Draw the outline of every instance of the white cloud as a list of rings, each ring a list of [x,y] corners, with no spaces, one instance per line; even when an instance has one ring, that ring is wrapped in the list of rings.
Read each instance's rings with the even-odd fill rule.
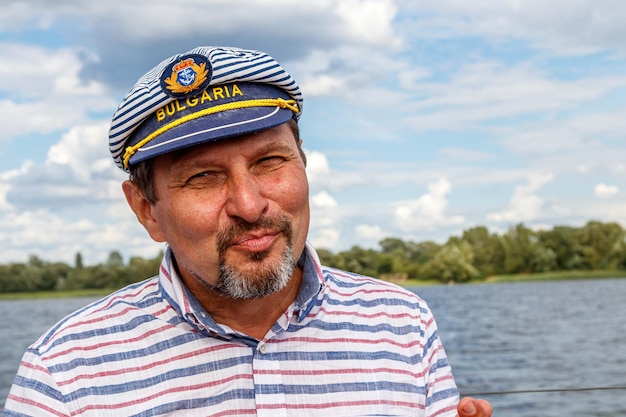
[[[84,82],[80,77],[80,72],[86,62],[96,62],[97,58],[93,53],[89,53],[81,48],[68,48],[53,50],[26,44],[12,44],[0,43],[0,61],[5,62],[5,65],[0,66],[0,91],[7,91],[13,96],[23,97],[60,96],[72,96],[101,95],[105,91],[102,85],[94,81]]]
[[[0,262],[12,259],[25,258],[26,253],[35,253],[47,260],[71,262],[76,252],[81,251],[86,262],[102,262],[111,250],[123,250],[128,253],[145,253],[152,249],[152,254],[157,253],[146,234],[137,223],[125,202],[121,191],[120,184],[125,175],[115,167],[107,152],[106,141],[106,124],[100,124],[73,127],[54,145],[49,148],[46,161],[41,163],[25,160],[20,168],[0,174],[0,208],[3,212],[0,222],[0,246],[12,249],[2,252]],[[133,233],[142,236],[142,245],[132,244],[128,241]],[[118,206],[106,215],[107,209]]]
[[[337,207],[337,203],[335,199],[329,194],[325,191],[321,191],[311,197],[311,202],[313,206],[320,208],[332,208]]]
[[[0,100],[0,123],[3,127],[1,141],[8,141],[25,134],[44,134],[65,129],[88,120],[89,111],[111,110],[114,105],[114,101],[105,96],[105,86],[95,81],[86,81],[81,78],[81,72],[87,62],[92,62],[97,59],[79,48],[52,50],[26,44],[0,44],[0,61],[6,63],[0,67],[0,93],[5,93],[6,98]]]
[[[108,123],[102,123],[86,126],[77,126],[71,129],[62,137],[60,142],[50,147],[45,165],[51,166],[60,165],[66,165],[70,166],[75,178],[85,182],[90,180],[96,175],[103,171],[103,167],[111,173],[115,167],[113,163],[110,155],[107,151],[106,140],[108,137]]]
[[[591,77],[570,81],[553,79],[527,63],[510,66],[493,61],[471,62],[461,67],[448,82],[424,82],[417,86],[424,98],[409,105],[410,112],[406,119],[407,123],[415,130],[437,129],[451,129],[460,130],[480,126],[484,122],[519,116],[538,115],[547,112],[565,111],[590,102],[616,89],[626,88],[626,76]],[[614,132],[624,127],[623,111],[616,111],[614,117],[610,114],[596,117],[586,122],[575,119],[570,123],[573,130],[579,129],[584,122],[584,128]],[[544,140],[535,132],[519,132],[518,137],[507,139],[512,144],[533,148],[532,142]]]
[[[488,214],[486,219],[496,222],[508,222],[515,223],[533,220],[539,217],[545,205],[544,200],[536,194],[542,187],[554,179],[552,173],[538,173],[530,176],[527,185],[522,185],[516,186],[514,194],[510,200],[508,210]]]
[[[63,1],[30,3],[17,0],[4,0],[0,22],[3,29],[18,29],[25,26],[44,28],[69,17],[83,21],[82,30],[87,22],[101,22],[102,27],[113,27],[121,39],[128,39],[130,43],[155,39],[155,34],[163,36],[159,40],[175,37],[182,38],[190,31],[201,35],[235,34],[243,28],[263,27],[268,37],[281,30],[293,37],[301,36],[308,38],[322,37],[326,32],[337,39],[395,48],[401,41],[394,28],[394,20],[403,17],[397,24],[405,28],[406,36],[421,38],[483,37],[498,42],[505,38],[528,40],[534,47],[564,53],[579,53],[610,47],[624,50],[626,7],[623,3],[612,0],[552,0],[548,2],[537,0],[514,1],[486,0],[467,2],[452,0],[427,1],[423,0],[321,0],[313,2],[295,2],[287,0],[250,1],[246,0],[214,1],[208,9],[204,0],[187,0],[184,8],[176,3],[163,3],[145,0],[128,1],[88,2]],[[185,21],[185,25],[170,25],[171,21]],[[211,17],[210,25],[206,24],[207,15]],[[138,18],[144,23],[137,26]]]
[[[24,162],[19,170],[12,171],[11,175],[4,175],[7,186],[5,196],[6,202],[13,206],[22,210],[28,210],[40,207],[75,208],[81,205],[89,206],[94,203],[100,203],[117,198],[119,188],[112,194],[111,182],[119,182],[126,176],[116,168],[107,150],[106,141],[107,133],[107,125],[103,123],[85,126],[76,126],[63,135],[58,143],[49,148],[46,162],[39,164],[29,161]]]
[[[2,6],[3,13],[0,14],[0,28],[5,31],[12,30],[23,30],[24,27],[28,27],[42,29],[49,29],[60,12],[68,9],[64,5],[63,1],[56,2],[56,10],[54,7],[46,8],[48,2],[39,2],[34,5],[32,2],[25,2],[18,0],[4,0]]]
[[[359,245],[363,247],[370,247],[374,246],[384,238],[389,235],[385,233],[380,225],[371,225],[361,224],[356,226],[354,230],[358,239]]]
[[[404,231],[421,230],[432,230],[439,226],[450,225],[457,225],[462,224],[465,220],[463,216],[456,215],[448,216],[446,213],[448,202],[446,197],[451,191],[451,185],[449,181],[445,179],[442,179],[428,184],[428,192],[416,200],[402,202],[398,204],[395,210],[395,220],[397,227]]]
[[[360,42],[366,41],[369,44],[378,45],[394,49],[401,46],[401,40],[394,34],[391,23],[397,12],[397,9],[392,0],[342,0],[336,2],[336,9],[337,13],[344,21],[350,35]]]
[[[337,1],[325,0],[295,3],[288,0],[251,1],[247,0],[236,0],[212,2],[210,10],[206,10],[206,2],[202,0],[188,0],[184,7],[174,3],[160,3],[144,0],[129,2],[119,0],[109,2],[106,6],[88,3],[84,5],[85,14],[89,17],[97,16],[114,22],[123,35],[137,39],[154,37],[155,32],[165,36],[185,36],[191,30],[223,35],[240,31],[243,26],[249,29],[260,28],[266,29],[266,36],[271,37],[274,32],[284,31],[291,36],[324,36],[324,32],[342,36],[351,42],[383,46],[398,45],[399,39],[393,32],[392,21],[397,11],[392,0],[347,0]],[[178,20],[185,21],[185,25],[172,25],[167,23]],[[212,16],[211,25],[206,24],[206,16]],[[143,25],[135,25],[138,18],[142,18]],[[326,23],[323,28],[318,25]]]
[[[341,219],[341,211],[337,202],[327,191],[323,190],[311,196],[310,200],[311,208],[311,224],[308,238],[313,244],[316,247],[324,248],[332,250],[337,248],[341,237],[340,227]]]
[[[121,203],[117,215],[105,218],[99,217],[89,218],[89,213],[84,212],[77,216],[67,218],[44,209],[25,211],[14,211],[6,213],[0,218],[0,246],[8,249],[0,251],[0,263],[19,260],[25,261],[28,254],[33,253],[48,261],[60,261],[72,264],[75,254],[80,251],[86,263],[90,264],[103,262],[112,250],[119,250],[125,253],[154,258],[161,246],[151,241],[146,232],[138,223],[127,206]]]
[[[441,148],[440,153],[446,158],[455,160],[466,161],[478,161],[493,160],[496,155],[485,152],[471,149],[461,148]]]
[[[505,38],[525,40],[530,42],[534,48],[561,54],[575,54],[588,53],[606,48],[613,48],[626,52],[623,40],[626,35],[626,29],[623,23],[626,18],[626,4],[610,0],[579,0],[574,3],[567,0],[552,0],[548,2],[540,0],[516,0],[512,1],[488,0],[461,2],[457,0],[442,0],[435,2],[424,0],[398,0],[401,9],[410,10],[416,18],[407,22],[407,30],[411,30],[414,36],[429,38],[449,38],[471,36],[477,36],[492,39],[495,44]]]
[[[368,225],[363,224],[355,226],[355,231],[359,237],[362,237],[368,239],[375,238],[381,236],[382,230],[379,225]]]
[[[304,77],[299,83],[304,94],[308,97],[330,96],[334,95],[345,88],[345,82],[338,77],[327,74],[312,74]]]
[[[134,1],[112,0],[106,3],[61,0],[54,3],[40,2],[27,8],[14,0],[5,0],[0,23],[15,19],[20,26],[42,28],[63,22],[63,35],[76,43],[97,49],[102,62],[112,68],[103,71],[101,65],[89,69],[116,86],[120,81],[120,76],[135,78],[170,53],[180,52],[181,45],[196,46],[202,38],[206,44],[239,46],[265,50],[285,63],[292,59],[301,60],[313,50],[332,51],[343,46],[369,50],[398,50],[404,40],[395,31],[394,20],[398,9],[393,0],[323,0],[312,2],[295,2],[288,0],[271,0],[255,1],[245,0],[213,1],[208,8],[205,0],[186,0],[183,7],[177,3],[141,0]],[[344,82],[330,73],[313,79],[330,81],[331,86]],[[343,59],[338,54],[333,66],[350,64],[349,56]],[[174,21],[186,22],[184,25],[172,25]],[[296,75],[309,74],[308,70]]]
[[[50,100],[47,98],[43,101],[18,103],[8,100],[4,100],[0,101],[0,123],[3,127],[2,135],[0,141],[6,141],[11,140],[19,136],[30,134],[46,134],[52,132],[61,130],[85,120],[85,113],[87,109],[79,103],[71,100],[65,101]]]
[[[594,192],[597,197],[604,198],[610,197],[619,193],[619,189],[617,186],[604,184],[605,183],[600,183],[595,186],[594,191]]]
[[[340,233],[337,229],[331,228],[321,228],[316,230],[316,233],[308,238],[315,248],[323,248],[331,250],[336,249],[340,238]]]
[[[330,173],[330,166],[327,157],[323,153],[316,151],[305,151],[307,159],[306,171],[309,182],[313,185],[319,182],[324,182],[328,177]]]
[[[4,212],[3,211],[7,212],[13,210],[13,207],[7,202],[6,198],[6,194],[9,190],[10,189],[10,185],[4,181],[4,175],[0,175],[0,212]]]
[[[407,83],[407,77],[417,78],[419,73],[426,73],[427,69],[417,68],[412,64],[402,59],[397,58],[386,49],[381,50],[369,45],[356,45],[348,43],[344,40],[332,48],[314,49],[305,56],[284,65],[296,76],[305,94],[308,98],[333,97],[343,104],[348,104],[379,109],[387,105],[397,105],[400,99],[406,100],[406,93],[401,90],[392,89],[387,87],[381,88],[379,84],[391,82]]]
[[[507,148],[517,153],[534,154],[561,153],[565,151],[578,151],[584,154],[591,154],[604,153],[603,149],[608,149],[609,141],[603,142],[604,139],[614,139],[617,144],[626,129],[626,119],[624,115],[626,109],[620,108],[615,110],[589,114],[577,114],[573,117],[556,120],[553,118],[537,123],[532,127],[520,125],[517,131],[507,133],[501,143]],[[581,163],[579,168],[583,170],[588,169],[591,162]],[[601,90],[602,94],[610,92],[608,90]],[[623,149],[623,147],[616,146],[615,149]],[[617,86],[613,88],[618,90],[622,87]],[[624,78],[624,87],[626,87],[626,78]],[[615,152],[610,150],[609,154]]]
[[[85,243],[83,241],[85,234],[94,229],[94,224],[86,220],[74,219],[70,222],[66,222],[57,216],[53,215],[45,210],[35,210],[33,211],[6,213],[0,224],[0,240],[3,248],[10,248],[9,252],[0,255],[5,260],[12,258],[10,251],[22,254],[36,248],[37,255],[54,260],[67,260],[70,254],[75,254],[79,247]]]

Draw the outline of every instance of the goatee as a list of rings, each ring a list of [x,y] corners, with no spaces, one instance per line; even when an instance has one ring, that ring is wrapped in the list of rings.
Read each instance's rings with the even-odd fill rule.
[[[293,255],[292,230],[291,223],[288,217],[284,216],[276,219],[264,218],[254,223],[240,221],[227,229],[218,233],[217,238],[217,245],[219,260],[219,275],[213,289],[225,296],[236,299],[249,299],[260,298],[282,290],[288,283],[296,267],[296,262]],[[248,232],[267,229],[279,231],[285,238],[286,244],[278,261],[266,267],[262,267],[261,263],[271,254],[271,248],[266,251],[258,252],[252,252],[247,255],[248,260],[259,264],[257,268],[249,268],[245,272],[236,265],[229,264],[226,260],[226,252],[230,244],[236,237]]]

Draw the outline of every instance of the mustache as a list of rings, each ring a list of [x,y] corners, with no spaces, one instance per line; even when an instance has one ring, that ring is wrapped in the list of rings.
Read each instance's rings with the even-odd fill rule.
[[[291,220],[286,216],[281,216],[273,218],[264,217],[252,223],[239,219],[234,223],[225,229],[218,232],[216,237],[217,243],[217,248],[219,256],[223,258],[225,252],[235,238],[246,233],[270,229],[284,234],[289,241],[291,241],[292,233]]]

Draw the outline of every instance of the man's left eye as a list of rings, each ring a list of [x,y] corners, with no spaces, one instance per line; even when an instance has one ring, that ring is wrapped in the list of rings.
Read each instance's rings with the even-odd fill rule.
[[[277,156],[272,156],[261,159],[258,164],[265,167],[270,167],[276,165],[277,165],[284,161],[284,158]]]

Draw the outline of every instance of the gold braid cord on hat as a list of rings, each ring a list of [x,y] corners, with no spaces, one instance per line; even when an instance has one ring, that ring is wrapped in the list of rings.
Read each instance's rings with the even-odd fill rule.
[[[248,100],[228,103],[208,108],[182,117],[168,124],[161,127],[133,146],[128,146],[125,150],[123,158],[124,169],[127,169],[131,157],[142,147],[158,136],[186,122],[208,115],[230,110],[234,110],[243,108],[258,107],[275,107],[286,108],[297,114],[299,110],[295,100],[287,100],[280,98],[274,99],[266,99]]]

